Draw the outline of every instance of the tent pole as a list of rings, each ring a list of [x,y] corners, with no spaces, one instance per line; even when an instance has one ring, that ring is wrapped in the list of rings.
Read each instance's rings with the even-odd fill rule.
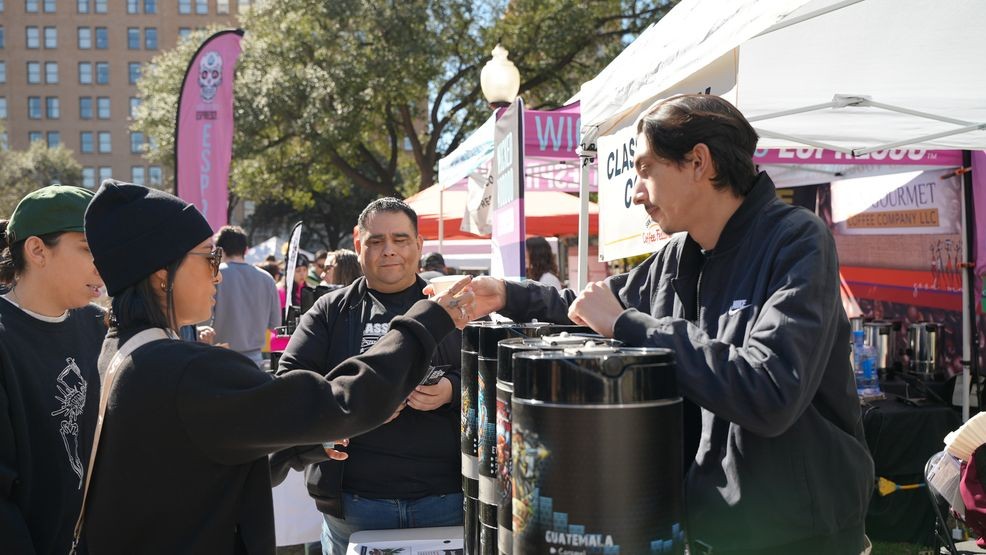
[[[975,274],[975,263],[969,263],[972,257],[971,253],[976,241],[976,221],[974,201],[972,173],[967,171],[963,175],[962,223],[965,234],[963,245],[963,260],[966,264],[962,276],[963,310],[962,326],[963,332],[963,379],[964,389],[962,398],[963,421],[969,420],[970,412],[970,384],[976,384],[977,398],[977,406],[980,411],[983,407],[983,393],[979,388],[978,347],[978,328],[976,320],[976,297],[971,289],[976,285]],[[963,168],[972,168],[972,158],[971,151],[963,150]]]
[[[592,158],[586,157],[580,157],[581,166],[579,188],[580,211],[579,213],[578,254],[577,291],[581,291],[586,287],[588,278],[588,257],[589,235],[589,200],[590,186],[589,165]]]
[[[439,194],[439,211],[438,234],[438,249],[440,254],[443,254],[444,230],[444,186],[439,184],[440,189]]]

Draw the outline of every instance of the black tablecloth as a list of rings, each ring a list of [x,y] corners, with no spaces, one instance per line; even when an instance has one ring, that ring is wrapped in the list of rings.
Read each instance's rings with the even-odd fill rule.
[[[863,421],[867,443],[874,459],[876,474],[901,485],[923,483],[923,472],[925,464],[931,455],[943,449],[943,436],[961,425],[961,416],[956,408],[940,405],[913,407],[897,401],[895,395],[890,399],[876,402],[863,407]],[[927,492],[922,489],[897,491],[887,496],[874,495],[868,511],[866,526],[867,533],[871,539],[930,544],[935,520]]]

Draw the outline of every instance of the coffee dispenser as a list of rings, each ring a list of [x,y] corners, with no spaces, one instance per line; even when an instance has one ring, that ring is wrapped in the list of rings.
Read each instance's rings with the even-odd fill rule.
[[[682,455],[682,400],[677,387],[673,352],[669,350],[602,347],[520,353],[514,356],[514,390],[512,403],[513,523],[514,554],[568,553],[684,553]]]

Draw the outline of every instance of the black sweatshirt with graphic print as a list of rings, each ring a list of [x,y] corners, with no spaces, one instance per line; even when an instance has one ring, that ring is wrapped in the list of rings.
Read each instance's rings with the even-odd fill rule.
[[[90,450],[98,412],[100,385],[97,362],[105,331],[103,310],[93,305],[73,311],[62,322],[47,322],[29,315],[6,300],[0,300],[0,552],[14,554],[63,554],[68,552],[76,519],[81,505],[82,485],[89,462]]]
[[[312,467],[306,477],[309,491],[321,512],[342,518],[340,491],[371,498],[416,499],[426,496],[452,493],[462,490],[459,449],[461,333],[456,330],[446,336],[438,345],[431,360],[431,368],[444,371],[452,386],[452,398],[449,403],[430,411],[420,411],[406,406],[397,418],[367,433],[350,438],[347,461],[326,461]],[[364,351],[373,345],[389,328],[392,321],[425,296],[422,291],[426,284],[421,278],[402,292],[386,294],[369,289],[364,278],[359,278],[350,286],[327,293],[303,317],[280,361],[280,373],[303,368],[325,373],[340,361]]]

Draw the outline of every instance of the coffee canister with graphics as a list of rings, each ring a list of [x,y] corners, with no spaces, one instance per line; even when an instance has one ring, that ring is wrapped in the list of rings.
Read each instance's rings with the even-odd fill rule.
[[[665,349],[616,348],[605,346],[516,354],[513,360],[514,390],[512,404],[512,456],[514,553],[680,554],[684,552],[682,456],[682,401],[677,389],[673,352]]]
[[[573,334],[567,331],[538,338],[520,338],[508,339],[500,342],[498,348],[497,380],[496,387],[496,478],[498,549],[501,554],[510,555],[513,549],[512,526],[512,515],[511,405],[513,389],[513,356],[518,353],[545,350],[554,350],[600,344],[615,346],[621,346],[619,341],[605,339],[598,335],[590,334],[591,329],[575,326],[556,326],[553,331],[560,329],[574,329]]]
[[[477,371],[477,410],[479,489],[480,551],[483,555],[497,555],[497,545],[496,452],[496,387],[498,344],[501,340],[519,337],[535,337],[546,333],[550,334],[553,327],[550,323],[508,323],[491,325],[480,328]]]
[[[464,517],[464,550],[467,555],[479,553],[478,488],[478,472],[477,451],[478,447],[477,424],[477,375],[479,330],[484,326],[493,324],[490,322],[472,322],[465,327],[462,334],[461,385],[460,428],[461,471],[463,477]]]

